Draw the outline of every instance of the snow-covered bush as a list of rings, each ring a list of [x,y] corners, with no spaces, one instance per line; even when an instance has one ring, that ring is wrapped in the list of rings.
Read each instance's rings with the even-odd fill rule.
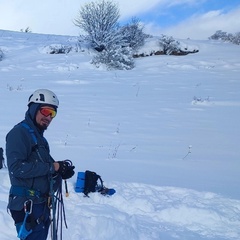
[[[72,49],[72,46],[68,45],[56,44],[52,44],[48,46],[46,46],[43,48],[43,52],[44,52],[48,54],[65,54],[69,53]]]
[[[206,98],[198,97],[194,96],[193,98],[192,105],[196,105],[199,104],[203,105],[210,104],[210,100],[209,96]]]
[[[92,61],[92,63],[98,67],[102,64],[106,65],[109,70],[114,69],[125,70],[129,70],[133,68],[134,66],[134,61],[132,55],[131,48],[127,47],[122,47],[118,45],[115,45],[115,47],[113,47],[107,50],[103,50],[102,52],[98,52],[94,57]]]
[[[170,36],[162,35],[160,39],[159,40],[159,44],[162,49],[163,54],[170,55],[174,52],[175,53],[180,52],[181,48],[180,50],[180,43],[174,39],[174,38]]]
[[[89,42],[90,47],[98,52],[93,58],[92,63],[96,65],[105,64],[110,69],[132,69],[134,66],[132,49],[134,50],[144,45],[144,41],[147,35],[143,33],[143,28],[140,24],[139,20],[133,17],[132,22],[123,27],[119,27],[118,19],[120,17],[118,5],[109,0],[99,0],[101,1],[87,3],[80,9],[78,17],[74,20],[74,24],[86,33],[86,35],[81,35],[79,41],[84,40],[85,42]]]
[[[30,27],[25,28],[27,29],[20,29],[21,32],[30,33],[32,32],[30,28]]]
[[[238,33],[234,34],[233,39],[230,41],[235,44],[240,45],[240,32],[236,32]]]
[[[3,51],[0,49],[0,61],[3,59],[4,55]]]
[[[221,40],[227,42],[231,42],[235,44],[240,45],[240,32],[235,33],[235,34],[224,32],[220,30],[219,30],[217,31],[216,31],[213,35],[208,38],[211,40]]]
[[[209,39],[216,40],[218,40],[229,41],[229,37],[227,33],[228,32],[224,32],[220,30],[219,30],[217,31],[213,34],[213,35],[209,37]]]
[[[160,37],[154,36],[156,37],[150,37],[145,40],[145,44],[141,48],[134,52],[133,58],[146,57],[156,55],[162,55],[166,54],[173,55],[178,55],[178,56],[190,54],[199,52],[199,47],[196,45],[189,45],[189,43],[186,39],[186,41],[177,41],[175,40],[171,37],[170,39],[172,42],[168,44],[165,40],[165,39],[169,38],[169,37],[163,39],[164,38]],[[161,42],[161,44],[158,43]]]
[[[132,18],[132,22],[120,28],[120,34],[123,39],[125,45],[130,47],[134,50],[135,50],[144,45],[145,41],[145,39],[149,37],[149,35],[145,34],[143,31],[143,26],[141,26],[140,21],[136,18]]]

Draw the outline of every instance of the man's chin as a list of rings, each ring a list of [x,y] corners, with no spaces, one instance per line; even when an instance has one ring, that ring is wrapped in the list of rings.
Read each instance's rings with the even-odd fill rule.
[[[39,124],[37,125],[39,129],[43,131],[47,130],[48,126],[49,125],[43,124]]]

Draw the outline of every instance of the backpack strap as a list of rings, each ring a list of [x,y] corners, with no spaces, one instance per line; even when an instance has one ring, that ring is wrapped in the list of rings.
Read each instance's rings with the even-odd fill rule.
[[[97,191],[99,192],[104,188],[103,181],[100,175],[98,175],[98,179],[100,180],[101,185],[98,185],[98,188],[101,188]]]
[[[33,129],[25,122],[21,122],[20,124],[29,131],[30,134],[32,138],[34,143],[33,150],[33,151],[35,150],[39,158],[43,163],[44,161],[38,149],[38,145],[37,138]],[[47,142],[45,138],[43,137],[46,142]]]
[[[25,122],[22,122],[20,123],[21,125],[22,126],[28,130],[32,138],[34,143],[34,147],[37,147],[38,143],[37,144],[37,139],[33,129]]]

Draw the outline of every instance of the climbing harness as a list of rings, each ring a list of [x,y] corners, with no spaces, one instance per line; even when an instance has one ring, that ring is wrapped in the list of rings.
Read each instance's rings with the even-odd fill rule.
[[[51,174],[49,175],[50,183],[50,191],[47,204],[51,211],[51,236],[52,240],[57,240],[58,238],[58,234],[59,222],[60,220],[60,240],[62,240],[62,222],[64,221],[66,229],[67,227],[64,204],[62,193],[62,178],[57,191],[54,191],[54,185],[56,181],[55,177]],[[43,158],[42,158],[38,149],[38,143],[34,131],[27,123],[21,121],[21,125],[27,129],[32,137],[34,144],[34,149],[38,155],[39,159],[43,162]],[[32,208],[32,200],[28,200],[25,202],[31,201],[31,211],[27,211],[24,219],[25,223],[20,227],[23,228],[21,232],[21,239],[24,239],[33,231],[31,229],[27,230],[25,226],[26,224],[27,217],[31,214]],[[35,192],[31,191],[27,191],[27,193],[34,194],[36,194],[36,190]],[[69,165],[72,165],[72,162],[69,160],[67,160]],[[16,190],[22,192],[21,188]],[[66,183],[65,181],[66,193],[67,191]],[[26,237],[24,238],[23,237],[26,235]]]

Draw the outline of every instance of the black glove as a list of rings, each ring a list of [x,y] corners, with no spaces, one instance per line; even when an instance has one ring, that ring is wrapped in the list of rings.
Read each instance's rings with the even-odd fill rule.
[[[58,161],[59,165],[59,168],[58,173],[61,175],[62,179],[66,179],[71,178],[74,174],[75,173],[74,170],[75,166],[73,166],[71,161],[69,160],[66,160],[62,161]]]
[[[68,167],[68,169],[61,175],[62,177],[62,179],[65,179],[63,180],[71,178],[75,173],[74,169],[75,167],[76,166],[72,166]]]

